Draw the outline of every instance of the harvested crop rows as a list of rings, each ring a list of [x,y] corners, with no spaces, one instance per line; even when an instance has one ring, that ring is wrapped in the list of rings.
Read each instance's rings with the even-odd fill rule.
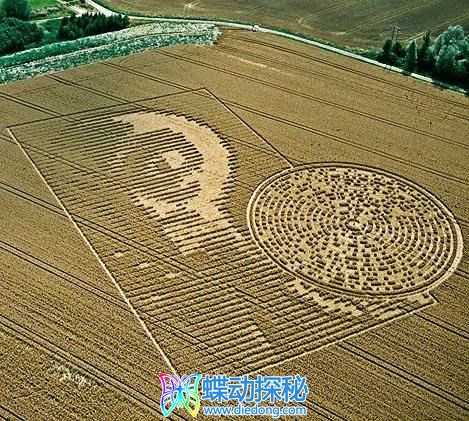
[[[408,40],[421,35],[428,27],[439,33],[452,24],[468,25],[468,9],[467,2],[460,0],[449,2],[445,0],[436,0],[424,2],[416,0],[387,2],[383,1],[371,2],[362,0],[356,1],[345,0],[335,1],[324,1],[298,0],[293,2],[284,0],[274,1],[248,1],[238,0],[227,2],[208,0],[189,2],[185,0],[176,0],[169,3],[161,0],[105,0],[105,4],[136,14],[142,13],[155,15],[218,18],[255,23],[284,29],[352,46],[366,46],[380,43],[390,34],[389,27],[396,23],[402,30],[402,38]]]
[[[105,264],[142,320],[149,321],[159,329],[154,333],[164,354],[179,373],[195,371],[202,360],[210,372],[252,372],[315,349],[433,302],[429,293],[380,300],[372,295],[364,299],[340,294],[341,290],[322,290],[321,285],[307,285],[283,271],[264,255],[250,234],[246,221],[246,210],[253,191],[262,181],[291,165],[206,91],[195,91],[108,109],[104,113],[75,115],[72,122],[63,117],[13,128],[12,132],[36,165]],[[442,245],[453,252],[447,258],[459,261],[461,252],[454,258],[457,239],[451,237]],[[290,223],[282,212],[277,214],[274,209],[273,216],[281,226]],[[397,275],[392,277],[399,287],[412,291],[413,286],[395,279]],[[97,229],[81,224],[81,219],[92,221]],[[437,271],[430,260],[425,270]],[[303,247],[290,238],[294,247]],[[307,263],[299,257],[299,265]]]
[[[16,304],[7,314],[14,323],[4,331],[29,343],[47,338],[41,351],[61,355],[61,366],[48,362],[48,373],[98,385],[92,392],[101,397],[108,388],[139,406],[135,418],[143,418],[141,410],[157,414],[158,387],[156,373],[160,371],[246,373],[260,370],[272,374],[298,372],[308,375],[316,388],[308,403],[313,417],[382,418],[391,405],[399,418],[458,418],[469,401],[464,385],[467,307],[466,302],[467,255],[462,253],[462,236],[467,240],[466,166],[467,142],[463,135],[468,106],[460,97],[382,71],[263,35],[227,30],[217,46],[168,48],[89,66],[34,80],[2,87],[0,101],[6,106],[2,128],[2,174],[0,189],[9,211],[0,242],[6,269],[3,297]],[[79,248],[80,236],[71,233],[68,215],[93,248],[128,301],[124,300],[110,280],[91,279],[92,266],[84,271],[60,257],[60,249],[79,254],[85,268],[94,257]],[[388,246],[367,257],[363,249],[344,246],[369,232],[389,238]],[[159,357],[148,339],[140,357],[134,346],[128,358],[117,354],[134,340],[134,329],[144,334],[140,320],[161,350]],[[109,326],[101,329],[100,305],[108,313],[125,310],[125,328],[104,347],[109,334],[123,316],[109,318]],[[386,269],[379,281],[366,279],[358,269],[342,270],[359,255],[373,273]],[[33,168],[22,155],[23,148],[61,203],[32,181]],[[68,309],[78,293],[77,308],[62,321],[57,318],[61,298]],[[80,326],[81,333],[69,348],[66,344],[66,326]],[[350,197],[346,171],[364,179]],[[9,164],[23,159],[29,168],[25,175]],[[37,282],[33,289],[24,279],[28,266]],[[6,409],[20,415],[27,413],[7,399]],[[76,323],[79,307],[93,323]],[[38,227],[25,219],[28,212],[37,212]],[[369,202],[370,215],[360,214],[361,201]],[[345,265],[329,266],[327,259],[334,256]],[[435,253],[419,254],[424,244],[434,248]],[[39,300],[33,298],[43,287],[48,293]],[[31,321],[26,316],[27,307],[37,312]],[[426,262],[423,268],[411,264],[415,258]],[[21,336],[23,323],[33,334]],[[40,271],[50,273],[51,281],[44,281]],[[356,408],[352,401],[359,399],[367,404]],[[118,368],[106,361],[105,356],[120,363]],[[312,259],[326,248],[322,261]],[[60,103],[52,92],[60,92],[64,100]],[[100,348],[99,355],[92,356],[93,345]],[[397,215],[384,212],[395,205]],[[303,241],[316,252],[306,253]],[[420,205],[410,213],[409,202]],[[48,234],[37,237],[42,226]],[[58,223],[60,236],[51,224]]]

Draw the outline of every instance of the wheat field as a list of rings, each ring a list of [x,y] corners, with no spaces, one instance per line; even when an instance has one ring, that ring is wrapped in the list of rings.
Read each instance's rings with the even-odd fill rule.
[[[160,372],[303,374],[309,379],[308,419],[465,419],[468,407],[467,380],[467,244],[469,221],[468,195],[468,105],[465,97],[330,53],[266,35],[222,28],[222,38],[213,46],[182,46],[163,48],[0,87],[0,193],[2,197],[0,240],[2,267],[0,290],[0,415],[14,419],[159,419]],[[174,417],[189,419],[182,411]]]

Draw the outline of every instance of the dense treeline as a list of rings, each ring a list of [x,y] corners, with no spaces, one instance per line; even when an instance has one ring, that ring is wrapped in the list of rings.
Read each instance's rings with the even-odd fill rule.
[[[115,15],[107,17],[101,14],[87,14],[80,16],[76,16],[64,17],[59,24],[51,24],[53,21],[43,24],[46,31],[40,26],[33,22],[26,22],[31,12],[31,8],[27,0],[4,0],[0,4],[0,55],[12,53],[47,43],[52,43],[57,41],[72,40],[79,38],[123,29],[129,27],[129,19],[127,16]]]
[[[0,54],[6,54],[24,50],[27,46],[37,44],[43,39],[44,31],[34,23],[25,22],[15,18],[4,18],[0,20]]]
[[[469,87],[469,35],[465,36],[463,28],[459,25],[450,27],[433,41],[429,29],[424,35],[420,45],[414,40],[405,48],[398,42],[393,42],[389,39],[384,43],[383,48],[377,58],[380,62],[400,67],[411,72],[415,72],[431,76],[443,81]]]
[[[40,42],[44,36],[43,30],[33,23],[24,22],[29,18],[31,12],[31,8],[27,0],[3,0],[0,6],[0,54],[6,54],[11,53],[25,49],[28,45],[33,45]]]
[[[30,17],[32,9],[30,4],[28,0],[3,0],[0,6],[0,16],[8,18],[16,18],[22,20],[26,20]]]
[[[71,40],[83,37],[88,36],[125,29],[129,26],[129,17],[120,15],[105,16],[101,14],[87,14],[80,16],[73,16],[63,18],[56,37],[60,40]]]

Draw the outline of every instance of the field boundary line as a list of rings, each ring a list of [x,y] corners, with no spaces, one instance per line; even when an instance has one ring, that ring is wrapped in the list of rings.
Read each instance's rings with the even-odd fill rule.
[[[466,90],[431,78],[414,73],[410,73],[404,70],[394,66],[390,66],[368,58],[316,41],[304,37],[273,29],[259,27],[258,32],[266,33],[286,38],[323,49],[344,56],[370,64],[406,76],[408,76],[421,81],[428,82],[434,85],[460,93],[466,93]],[[238,28],[248,30],[252,30],[252,24],[244,24],[238,23],[228,20],[192,19],[188,18],[178,18],[139,16],[127,14],[129,19],[136,20],[191,23],[198,23],[213,24],[221,27],[224,26]],[[107,16],[119,14],[110,9],[98,4],[92,0],[85,0],[87,4],[93,7],[99,12]]]
[[[388,159],[396,161],[402,164],[414,167],[451,181],[465,185],[469,185],[469,182],[461,178],[432,169],[423,165],[417,164],[400,157],[391,155],[384,151],[366,146],[350,140],[345,139],[335,135],[310,127],[301,123],[297,122],[278,116],[273,115],[255,108],[229,100],[222,99],[223,101],[235,107],[239,108],[265,118],[276,121],[279,123],[284,124],[318,135],[326,137],[330,139],[365,151]]]
[[[352,344],[347,341],[343,341],[337,345],[342,349],[371,363],[392,373],[397,376],[402,378],[430,392],[439,396],[449,402],[465,410],[469,409],[468,402],[452,393],[447,391],[404,369],[399,367],[392,363],[387,361],[380,357],[367,351],[356,345]]]
[[[165,362],[175,375],[177,372],[174,367],[169,358],[164,352],[146,325],[137,312],[117,281],[106,266],[83,232],[73,218],[46,180],[36,165],[13,133],[10,128],[6,128],[12,138],[13,138],[38,174],[56,200],[60,205],[65,213],[94,255],[105,272],[111,280],[117,289],[127,305],[128,305],[135,317],[139,322],[150,340],[157,349]]]
[[[0,405],[0,416],[3,417],[3,414],[1,414],[2,411],[8,414],[8,417],[13,417],[18,420],[25,421],[25,418],[23,418],[15,413],[13,411],[2,405]],[[9,420],[11,418],[6,418],[6,420]]]
[[[222,68],[205,62],[166,51],[156,51],[154,53],[170,57],[206,68],[235,77],[246,80],[266,86],[294,96],[300,97],[308,100],[314,102],[334,108],[375,121],[393,126],[394,127],[424,136],[430,137],[436,140],[466,149],[469,149],[469,145],[458,140],[454,140],[401,123],[363,111],[332,101],[299,91],[264,80],[255,77],[250,75],[227,69]]]
[[[267,145],[275,152],[277,153],[279,157],[286,161],[286,162],[292,169],[294,166],[292,162],[293,160],[296,164],[300,164],[301,162],[297,160],[289,158],[282,153],[275,147],[262,135],[248,123],[242,118],[223,101],[219,98],[212,92],[206,88],[206,91],[212,96],[229,112],[244,123],[247,127]]]
[[[139,391],[132,386],[130,386],[96,366],[79,357],[72,354],[65,349],[57,345],[28,328],[21,326],[15,322],[0,314],[0,327],[13,335],[46,352],[54,358],[85,372],[92,377],[99,383],[105,387],[117,391],[130,400],[154,413],[161,414],[159,407],[159,402]],[[186,419],[177,414],[173,414],[179,419]]]

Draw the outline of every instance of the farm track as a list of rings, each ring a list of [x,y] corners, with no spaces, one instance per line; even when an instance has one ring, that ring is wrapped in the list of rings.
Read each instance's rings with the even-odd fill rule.
[[[336,135],[333,135],[293,121],[261,111],[261,110],[228,100],[224,100],[225,103],[240,109],[247,111],[251,113],[289,126],[298,128],[311,133],[320,135],[330,139],[374,154],[406,165],[415,167],[421,170],[438,176],[444,179],[465,185],[469,185],[467,180],[434,170],[429,167],[412,162],[391,154],[372,148],[364,146],[356,142],[344,139]]]
[[[352,344],[348,341],[344,341],[337,346],[376,365],[387,371],[388,371],[413,383],[417,386],[443,398],[443,399],[464,410],[469,410],[469,402],[462,399],[452,393],[446,391],[434,384],[426,381],[418,376],[391,363],[375,355],[370,354],[357,345]]]
[[[458,146],[469,150],[469,145],[463,142],[456,141],[418,129],[365,112],[318,97],[300,92],[251,76],[206,63],[202,61],[181,56],[177,54],[164,51],[156,51],[157,54],[163,55],[194,64],[222,73],[242,79],[245,79],[292,95],[320,103],[324,105],[328,105],[345,111],[368,118],[372,120],[387,124],[435,139],[449,144]]]
[[[394,13],[389,14],[382,18],[373,20],[372,22],[357,26],[344,32],[348,34],[354,33],[360,30],[380,23],[385,22],[391,19],[395,19],[395,18],[407,13],[407,12],[416,10],[420,9],[423,5],[427,6],[429,2],[428,1],[424,3],[420,3],[416,5],[411,5],[405,8],[400,8]],[[437,0],[432,0],[429,4],[433,4],[437,2]]]
[[[466,278],[469,278],[469,272],[465,270],[459,268],[456,272],[460,274],[462,276]]]
[[[347,72],[373,80],[400,90],[404,90],[432,99],[436,101],[463,108],[469,110],[469,106],[457,101],[452,100],[417,89],[394,82],[388,79],[373,75],[367,72],[343,65],[339,64],[332,60],[327,60],[323,58],[315,57],[309,54],[303,53],[291,48],[267,41],[254,40],[251,38],[230,35],[230,39],[241,41],[245,43],[264,46],[277,51],[281,51],[292,55],[306,59],[309,61],[316,62]],[[453,115],[463,119],[468,119],[467,115],[457,113],[453,113],[449,115]],[[230,29],[225,29],[225,31],[230,31]]]
[[[68,86],[73,86],[77,87],[78,86],[83,90],[96,94],[97,92],[101,96],[112,100],[122,104],[127,104],[128,102],[114,95],[113,95],[99,91],[99,93],[97,90],[80,85],[75,84],[75,83],[62,78],[56,75],[47,75],[48,78],[65,85]]]
[[[337,4],[326,8],[316,12],[310,13],[306,15],[301,17],[297,20],[300,25],[303,25],[305,21],[309,19],[314,16],[316,17],[329,12],[339,10],[347,6],[352,5],[357,3],[357,0],[353,0],[351,1]]]
[[[334,84],[345,86],[348,90],[361,93],[365,92],[369,92],[373,94],[379,93],[379,94],[393,99],[395,104],[406,104],[419,107],[427,110],[436,115],[442,115],[443,119],[449,116],[465,120],[467,117],[461,114],[443,110],[436,110],[431,107],[391,93],[384,90],[368,87],[367,85],[348,82],[344,79],[340,79],[328,73],[306,68],[301,66],[291,64],[272,59],[264,55],[256,54],[244,49],[219,44],[214,47],[223,51],[228,51],[236,53],[240,53],[246,56],[262,60],[262,63],[267,62],[283,68],[290,69],[308,76],[319,76],[327,80],[333,81]]]
[[[415,316],[424,320],[439,327],[440,328],[449,332],[466,340],[469,340],[469,332],[461,329],[449,323],[430,315],[421,312],[419,313],[415,313]],[[458,273],[459,269],[455,272]]]
[[[95,93],[100,94],[100,92],[96,90],[91,90]],[[80,85],[78,85],[74,83],[73,82],[73,86],[79,86],[80,88]]]
[[[465,185],[469,185],[467,180],[444,173],[416,163],[412,162],[391,154],[372,148],[361,145],[360,143],[348,140],[336,135],[333,135],[328,133],[281,117],[266,113],[260,110],[222,98],[218,98],[227,106],[233,106],[263,117],[276,121],[289,126],[299,128],[305,131],[323,136],[335,141],[387,158],[391,159],[409,166],[413,166],[418,168],[423,171],[431,173],[445,179],[450,180]],[[163,80],[143,72],[131,69],[114,64],[106,63],[102,64],[142,77],[154,80],[162,81]],[[459,146],[469,147],[459,142],[453,142],[447,139],[451,143],[455,143]],[[188,87],[178,84],[177,87],[184,89],[191,89]],[[165,81],[169,84],[173,85],[173,82]],[[179,56],[174,57],[179,59]],[[255,79],[256,83],[259,80]]]
[[[8,421],[13,419],[15,420],[26,421],[26,420],[15,413],[13,411],[2,405],[0,405],[0,417],[1,417]],[[4,412],[2,415],[2,411]]]
[[[60,268],[49,263],[6,242],[0,240],[0,248],[29,263],[72,284],[82,289],[95,295],[113,305],[115,305],[126,311],[128,311],[124,303],[108,293],[83,279],[79,278],[76,276],[61,269]]]
[[[433,28],[439,30],[440,28],[443,32],[447,27],[447,26],[454,25],[466,19],[466,16],[463,15],[459,17],[454,17],[447,20],[443,22],[440,22],[436,28]],[[425,31],[419,33],[406,38],[405,39],[406,43],[408,43],[413,40],[417,40],[422,37],[425,33]]]
[[[0,326],[7,331],[24,340],[66,362],[81,371],[85,371],[99,383],[104,384],[127,397],[135,403],[149,410],[156,415],[161,415],[161,413],[158,402],[135,389],[102,370],[98,367],[82,359],[71,354],[65,349],[55,344],[38,333],[19,325],[13,321],[0,314]],[[187,419],[178,414],[174,414],[176,419]]]
[[[22,105],[32,109],[38,111],[45,113],[53,117],[61,116],[61,114],[47,109],[44,107],[37,105],[31,103],[20,99],[5,93],[0,93],[0,98],[3,98],[16,103],[20,105]]]

